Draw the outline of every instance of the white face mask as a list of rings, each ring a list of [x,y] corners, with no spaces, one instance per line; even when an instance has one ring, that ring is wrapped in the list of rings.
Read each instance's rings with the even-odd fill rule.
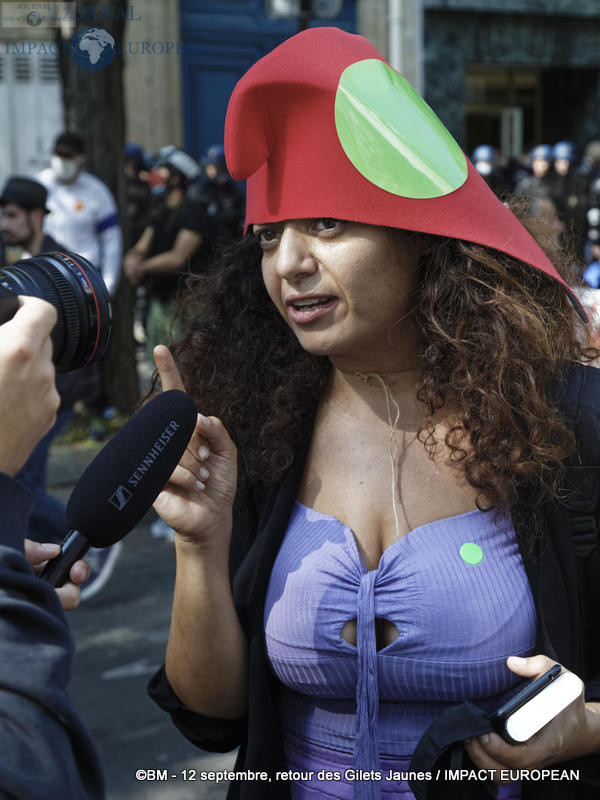
[[[76,177],[82,164],[82,160],[81,157],[70,159],[62,158],[56,155],[51,155],[51,167],[59,181],[64,182],[70,182]]]

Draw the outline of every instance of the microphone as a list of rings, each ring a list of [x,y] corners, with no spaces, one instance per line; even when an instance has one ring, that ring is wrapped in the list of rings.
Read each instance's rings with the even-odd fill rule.
[[[179,390],[169,390],[156,396],[127,422],[96,456],[78,480],[67,503],[66,517],[70,532],[61,545],[61,554],[49,561],[39,576],[57,587],[62,586],[67,580],[72,565],[85,554],[90,547],[103,548],[115,544],[137,525],[166,484],[186,448],[196,425],[197,409],[189,395]]]

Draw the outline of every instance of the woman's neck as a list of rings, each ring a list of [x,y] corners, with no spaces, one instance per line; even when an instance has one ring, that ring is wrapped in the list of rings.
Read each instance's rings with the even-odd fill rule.
[[[424,415],[424,410],[419,407],[415,391],[420,371],[417,366],[407,367],[392,372],[356,371],[347,371],[334,367],[326,395],[327,401],[347,410],[358,419],[375,415],[387,424],[390,420],[390,406],[398,409],[400,427],[405,430],[416,430]]]
[[[418,358],[416,355],[400,363],[384,363],[379,366],[374,363],[355,365],[333,363],[333,378],[343,386],[360,391],[366,387],[381,386],[383,382],[392,390],[396,389],[401,392],[415,386],[419,371]]]

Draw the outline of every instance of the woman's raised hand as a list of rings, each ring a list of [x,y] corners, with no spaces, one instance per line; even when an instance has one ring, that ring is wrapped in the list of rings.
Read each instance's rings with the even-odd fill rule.
[[[215,417],[205,417],[199,413],[195,430],[184,454],[166,486],[154,503],[155,510],[180,536],[191,542],[201,545],[223,544],[223,533],[231,531],[231,512],[237,484],[237,453],[236,448],[220,420]],[[154,350],[154,357],[164,391],[171,389],[186,390],[169,348],[159,344]]]

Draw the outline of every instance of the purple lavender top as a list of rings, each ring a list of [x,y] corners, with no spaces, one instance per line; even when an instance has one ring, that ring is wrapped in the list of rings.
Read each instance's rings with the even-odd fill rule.
[[[414,747],[429,724],[448,706],[469,699],[490,710],[498,704],[501,696],[519,680],[505,665],[507,655],[531,655],[535,641],[536,613],[509,514],[497,516],[476,510],[420,526],[385,549],[376,570],[366,571],[352,531],[335,517],[312,510],[296,502],[284,540],[275,562],[267,594],[264,617],[267,653],[271,667],[280,682],[280,713],[287,757],[294,769],[314,770],[313,779],[294,783],[293,797],[377,798],[389,792],[404,798],[413,797],[404,781],[346,780],[317,783],[316,772],[344,763],[350,769],[387,772],[390,767],[406,770]],[[375,619],[388,619],[400,633],[396,640],[377,651]],[[357,619],[357,646],[350,644],[340,636],[345,623]],[[520,796],[517,786],[498,795],[506,800]]]

